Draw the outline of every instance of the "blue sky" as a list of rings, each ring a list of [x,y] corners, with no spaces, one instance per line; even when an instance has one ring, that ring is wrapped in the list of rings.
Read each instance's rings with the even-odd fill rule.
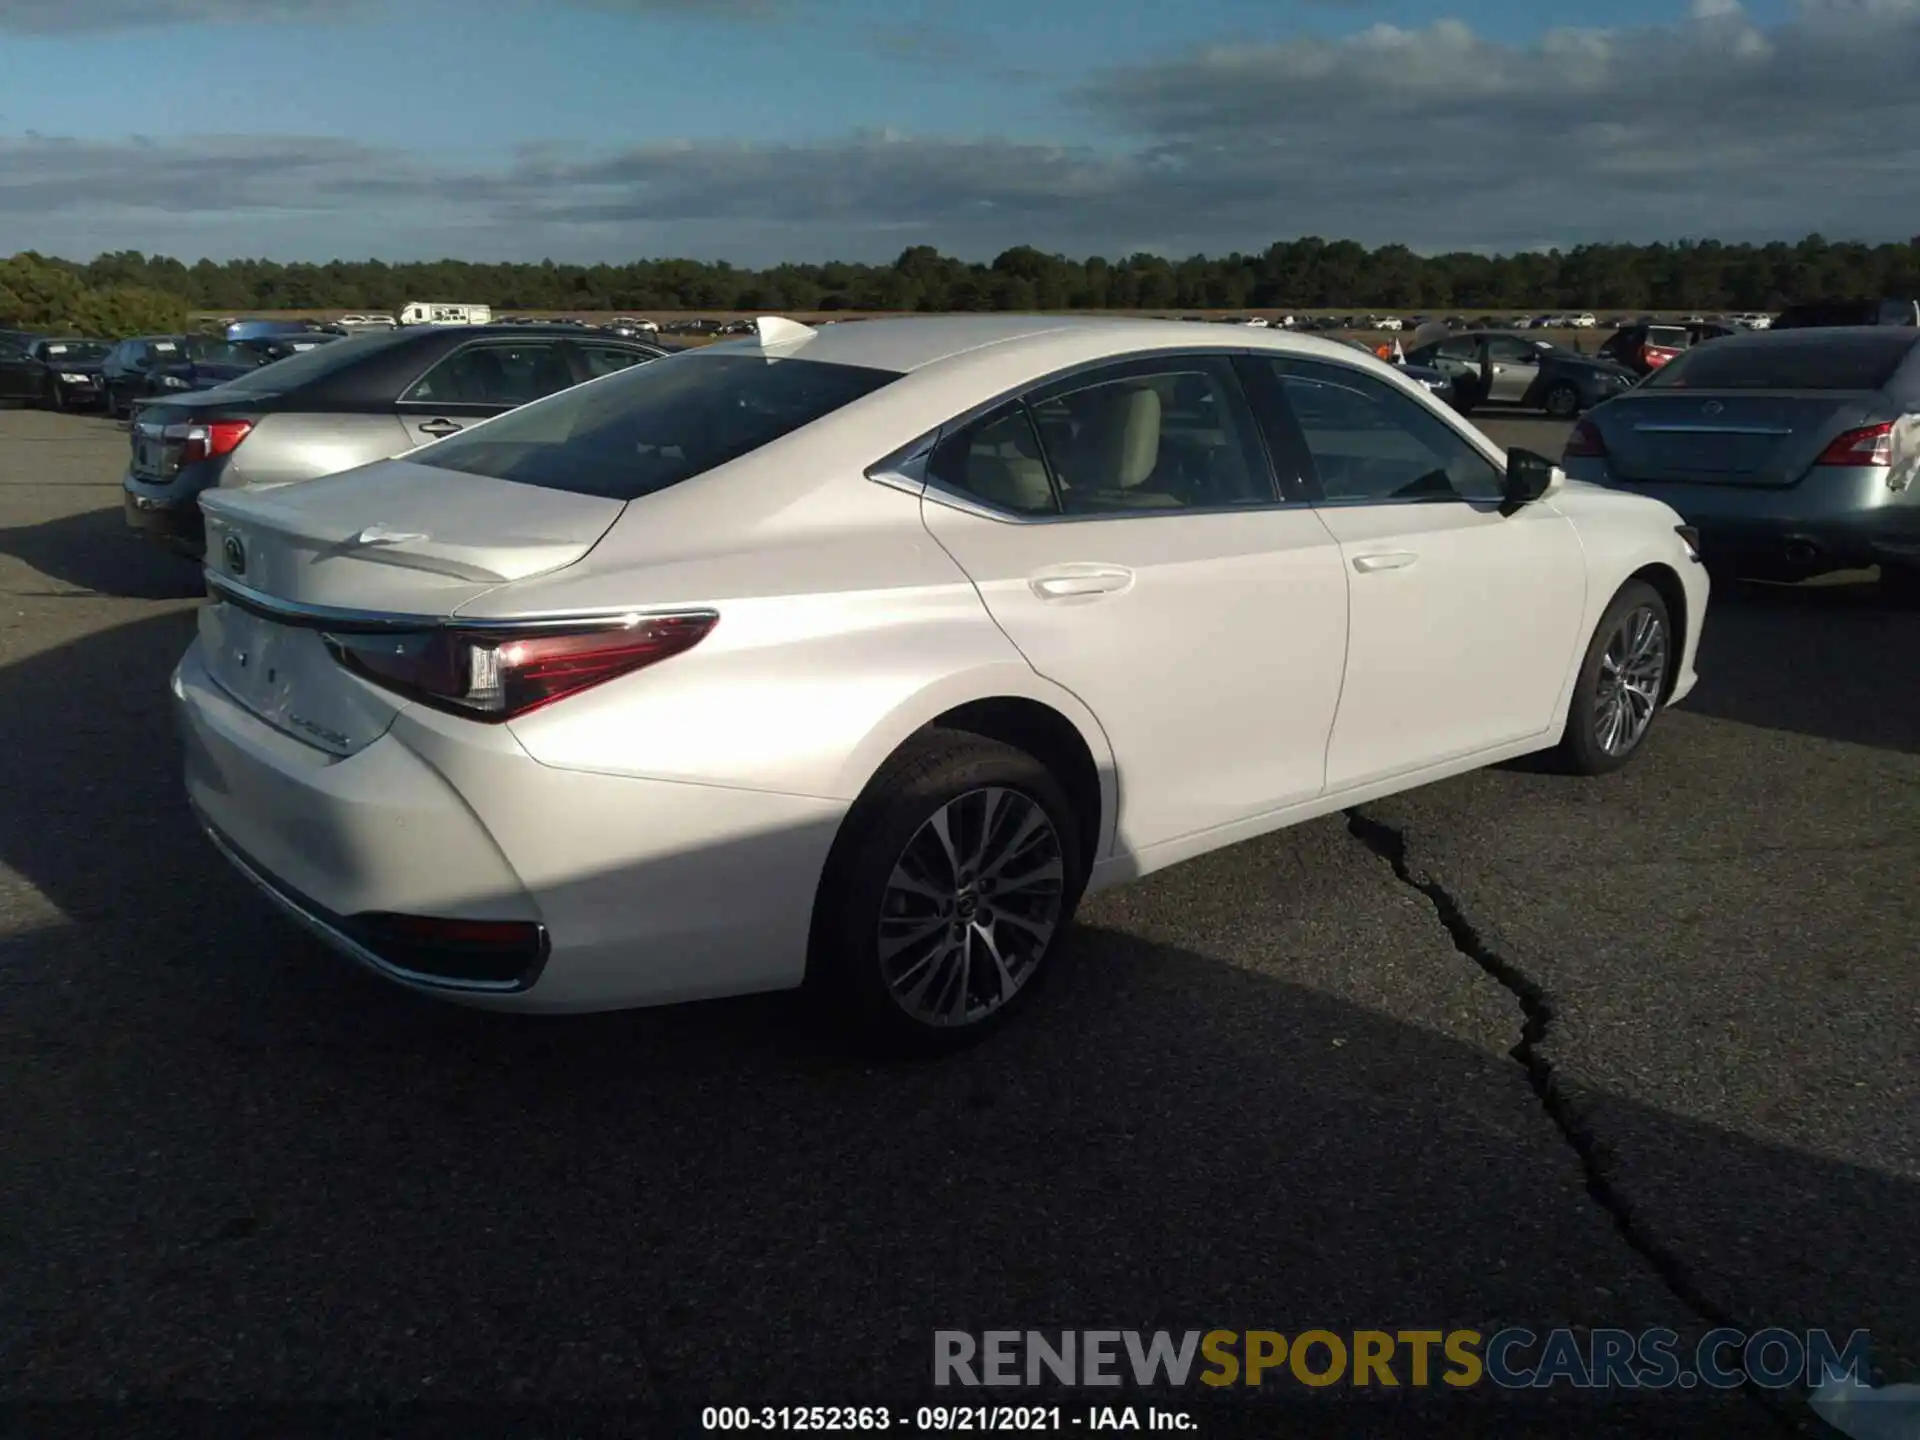
[[[913,242],[978,256],[1024,241],[1073,250],[1253,248],[1300,233],[1480,249],[1689,233],[1890,235],[1920,227],[1919,131],[1920,0],[1618,0],[1569,31],[1580,11],[1507,0],[1024,0],[477,0],[0,0],[0,253],[29,245],[68,254],[123,247],[179,254],[600,259],[672,252],[740,261],[884,257]],[[1878,70],[1898,93],[1862,96]],[[1835,60],[1868,66],[1838,85]]]

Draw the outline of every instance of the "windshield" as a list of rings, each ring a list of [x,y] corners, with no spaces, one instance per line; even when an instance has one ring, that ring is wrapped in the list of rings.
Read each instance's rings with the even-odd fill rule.
[[[111,347],[105,342],[83,339],[64,339],[44,342],[39,346],[39,353],[44,358],[55,361],[78,362],[97,361],[103,359]]]
[[[186,340],[186,350],[190,359],[201,363],[250,367],[261,363],[261,358],[255,350],[220,339],[195,337]]]
[[[1829,338],[1760,343],[1748,345],[1723,343],[1691,349],[1643,381],[1649,389],[1872,391],[1884,388],[1915,346],[1912,331],[1869,331],[1838,342]]]
[[[223,386],[221,392],[253,394],[281,393],[295,386],[305,384],[342,370],[387,347],[411,341],[415,337],[402,331],[372,333],[345,338],[291,355],[268,364]]]
[[[627,501],[656,492],[726,463],[814,422],[898,378],[896,371],[755,355],[687,354],[629,368],[610,378],[542,400],[408,457],[417,463],[555,489]]]

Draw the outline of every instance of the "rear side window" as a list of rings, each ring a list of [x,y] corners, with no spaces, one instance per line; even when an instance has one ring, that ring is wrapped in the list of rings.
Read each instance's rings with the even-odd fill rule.
[[[1021,515],[1033,516],[1059,514],[1058,499],[1028,410],[1017,402],[942,440],[929,460],[928,477],[942,486],[995,507]]]
[[[1747,344],[1711,344],[1691,350],[1642,382],[1649,388],[1851,391],[1879,390],[1890,381],[1915,345],[1913,333],[1894,330],[1854,334],[1841,339],[1809,339]]]
[[[622,370],[655,358],[646,352],[620,347],[601,344],[582,344],[578,348],[591,378],[596,378]]]
[[[574,388],[408,455],[410,462],[549,488],[622,500],[636,499],[711,470],[800,429],[899,378],[897,372],[793,358],[690,353],[634,367],[601,383]]]
[[[1688,348],[1690,341],[1689,332],[1685,329],[1677,327],[1648,327],[1644,344],[1662,348],[1683,349]]]
[[[404,331],[397,330],[349,337],[290,356],[222,385],[222,394],[241,393],[281,394],[295,387],[315,381],[352,367],[372,355],[398,344],[409,343],[414,337]]]

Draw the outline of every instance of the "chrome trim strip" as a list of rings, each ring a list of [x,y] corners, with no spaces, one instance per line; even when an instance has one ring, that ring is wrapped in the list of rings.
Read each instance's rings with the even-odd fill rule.
[[[195,815],[210,843],[236,870],[283,913],[333,949],[387,979],[427,989],[473,993],[516,993],[529,987],[521,981],[460,981],[414,972],[388,962],[295,901],[243,857],[202,814]],[[545,926],[541,926],[541,937],[545,948]]]
[[[510,633],[599,624],[612,628],[638,620],[666,616],[718,618],[718,611],[702,606],[657,606],[618,610],[599,610],[510,619],[464,618],[456,614],[426,614],[372,611],[310,604],[278,598],[209,569],[204,573],[212,602],[229,601],[264,618],[303,628],[330,630],[344,634],[450,628],[487,633]]]
[[[1640,423],[1633,427],[1636,433],[1715,434],[1745,435],[1783,437],[1792,435],[1794,431],[1790,428],[1738,425],[1724,425],[1689,423]]]

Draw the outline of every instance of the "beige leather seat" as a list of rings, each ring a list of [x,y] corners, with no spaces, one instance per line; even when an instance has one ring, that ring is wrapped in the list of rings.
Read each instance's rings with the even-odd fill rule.
[[[1128,388],[1112,387],[1087,405],[1068,482],[1087,507],[1139,506],[1143,508],[1179,505],[1177,497],[1148,491],[1143,488],[1158,468],[1163,414],[1161,398],[1157,391],[1144,384]]]
[[[983,501],[1024,514],[1054,513],[1054,496],[1046,465],[1021,426],[1012,441],[975,446],[968,458],[968,489]]]

